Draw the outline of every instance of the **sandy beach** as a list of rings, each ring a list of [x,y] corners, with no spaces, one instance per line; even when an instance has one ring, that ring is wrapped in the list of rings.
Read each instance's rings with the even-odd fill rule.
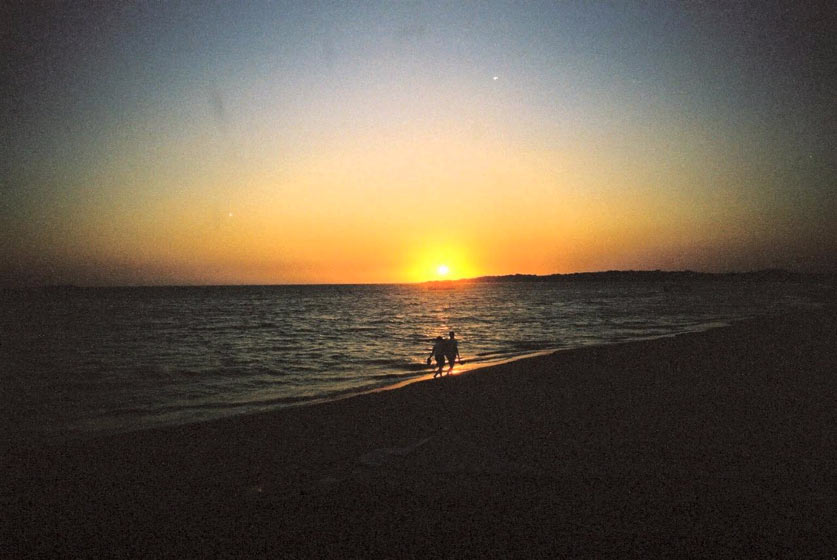
[[[837,551],[837,320],[833,309],[753,320],[696,334],[561,352],[330,403],[45,447],[19,447],[3,450],[1,487],[3,513],[0,553],[3,557],[183,556],[531,558],[580,557],[833,558]]]

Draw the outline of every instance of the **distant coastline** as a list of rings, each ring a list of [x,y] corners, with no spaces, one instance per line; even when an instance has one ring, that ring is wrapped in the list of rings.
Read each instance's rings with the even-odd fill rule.
[[[765,269],[756,271],[713,273],[688,270],[676,271],[658,270],[615,270],[542,275],[517,273],[506,275],[490,275],[470,278],[435,280],[412,283],[330,284],[193,284],[136,284],[90,285],[67,283],[20,285],[0,285],[0,292],[37,291],[52,293],[72,293],[89,289],[178,288],[264,287],[269,286],[335,286],[412,284],[441,288],[470,283],[527,283],[618,282],[622,281],[641,282],[665,282],[672,283],[704,281],[820,283],[837,284],[837,272],[798,272],[781,269]]]
[[[434,280],[423,283],[438,285],[462,283],[554,282],[607,282],[630,281],[666,282],[699,281],[733,281],[756,282],[766,281],[779,282],[834,282],[837,278],[837,273],[804,273],[789,271],[782,269],[766,269],[757,271],[743,272],[710,273],[687,270],[679,271],[647,270],[612,270],[608,271],[542,275],[526,274],[515,274],[495,276],[485,276],[454,280]]]

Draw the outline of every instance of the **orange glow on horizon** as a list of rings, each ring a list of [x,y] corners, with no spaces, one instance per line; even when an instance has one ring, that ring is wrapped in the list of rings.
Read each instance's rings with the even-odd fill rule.
[[[79,283],[281,284],[286,283],[410,283],[519,273],[544,274],[628,268],[711,267],[708,247],[728,247],[728,253],[748,239],[769,239],[769,233],[749,226],[748,210],[727,199],[721,204],[692,187],[687,165],[671,170],[651,162],[645,168],[614,147],[568,146],[521,146],[514,139],[470,138],[452,128],[441,127],[446,133],[434,137],[419,130],[390,132],[385,143],[360,133],[351,146],[326,143],[280,168],[267,156],[246,166],[225,170],[219,161],[208,160],[199,173],[181,176],[163,168],[136,169],[129,161],[112,160],[90,180],[94,186],[111,177],[132,193],[131,204],[114,205],[110,199],[89,197],[76,204],[72,216],[51,218],[51,229],[63,233],[61,240],[44,247],[42,254],[59,263],[90,263],[73,271]],[[661,191],[660,183],[675,187]]]
[[[64,26],[77,20],[75,3],[55,9],[55,30],[37,17],[22,17],[19,48],[3,59],[11,75],[30,76],[14,83],[12,99],[29,99],[10,122],[14,142],[3,149],[2,184],[9,192],[0,206],[0,285],[271,284],[372,284],[456,280],[488,275],[565,273],[619,269],[691,269],[712,272],[773,268],[834,271],[833,248],[837,243],[830,135],[816,78],[830,68],[831,52],[815,40],[820,27],[780,26],[784,43],[776,50],[774,33],[762,33],[761,23],[789,21],[784,17],[752,18],[747,10],[693,16],[688,9],[651,10],[639,3],[602,8],[558,2],[494,9],[479,3],[436,4],[394,2],[296,8],[259,5],[230,10],[223,5],[189,14],[205,48],[192,48],[191,35],[171,23],[179,10],[153,10],[137,19],[130,9],[111,14],[125,41],[98,41],[96,33]],[[706,33],[714,47],[695,58],[692,42]],[[646,34],[668,48],[648,49],[638,43]],[[57,103],[71,92],[83,92],[85,103]],[[603,25],[552,25],[570,21],[599,22]],[[793,44],[807,45],[803,62]]]
[[[428,241],[426,245],[414,251],[409,258],[410,264],[405,271],[406,282],[424,282],[434,280],[454,280],[479,276],[483,274],[481,267],[476,265],[471,256],[473,252],[463,244],[447,244]]]

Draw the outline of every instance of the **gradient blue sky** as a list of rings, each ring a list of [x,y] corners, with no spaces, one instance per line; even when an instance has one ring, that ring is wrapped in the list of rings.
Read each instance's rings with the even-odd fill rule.
[[[439,264],[449,265],[452,275],[569,272],[621,268],[723,271],[778,267],[810,271],[834,271],[837,251],[835,7],[830,2],[650,2],[616,3],[568,2],[196,3],[25,2],[2,7],[0,193],[0,283],[10,285],[49,283],[112,284],[339,282],[398,282],[433,278]]]

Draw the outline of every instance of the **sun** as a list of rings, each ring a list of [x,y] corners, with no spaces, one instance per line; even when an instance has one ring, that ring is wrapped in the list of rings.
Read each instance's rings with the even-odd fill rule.
[[[430,239],[410,251],[406,252],[405,261],[413,263],[410,267],[405,270],[405,278],[410,282],[421,283],[435,281],[457,281],[464,278],[477,277],[479,270],[469,256],[465,248],[446,244],[444,240],[436,240]]]

